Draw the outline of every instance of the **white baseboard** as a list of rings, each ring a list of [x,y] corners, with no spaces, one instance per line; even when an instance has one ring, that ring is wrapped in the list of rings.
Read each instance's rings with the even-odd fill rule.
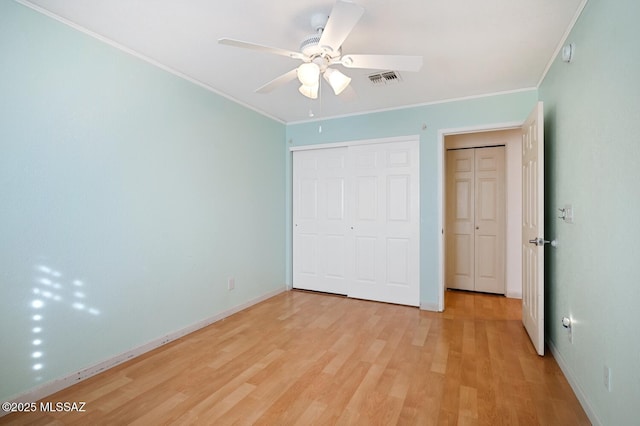
[[[522,292],[520,291],[507,291],[505,296],[508,298],[521,299],[522,299]]]
[[[420,305],[420,310],[423,310],[436,312],[440,312],[439,305],[436,303],[429,303],[421,302]]]
[[[10,402],[35,402],[66,388],[136,357],[214,323],[256,304],[275,296],[287,290],[284,285],[282,288],[272,291],[253,299],[186,327],[180,330],[173,332],[142,345],[115,356],[109,359],[66,376],[46,383],[42,385],[15,396],[8,400]],[[0,418],[8,413],[0,409]]]
[[[602,423],[596,414],[586,395],[576,379],[574,374],[568,364],[561,355],[551,340],[546,339],[546,342],[553,356],[574,392],[589,419],[594,426],[601,426]]]

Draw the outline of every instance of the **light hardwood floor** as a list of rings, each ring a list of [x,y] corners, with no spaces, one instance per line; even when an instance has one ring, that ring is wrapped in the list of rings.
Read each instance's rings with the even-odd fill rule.
[[[424,312],[414,308],[291,290],[44,399],[48,401],[86,401],[86,413],[42,413],[11,415],[0,418],[1,424],[140,425],[177,424],[264,424],[271,425],[352,424],[375,425],[586,425],[590,423],[552,356],[538,357],[528,339],[521,323],[521,301],[497,296],[447,292],[445,313]]]

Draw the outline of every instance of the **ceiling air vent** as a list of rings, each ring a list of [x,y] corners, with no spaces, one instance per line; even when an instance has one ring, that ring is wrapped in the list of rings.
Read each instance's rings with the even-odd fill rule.
[[[396,84],[402,81],[402,79],[399,73],[395,71],[386,71],[388,72],[377,73],[369,75],[368,77],[372,85],[377,86],[381,85]]]

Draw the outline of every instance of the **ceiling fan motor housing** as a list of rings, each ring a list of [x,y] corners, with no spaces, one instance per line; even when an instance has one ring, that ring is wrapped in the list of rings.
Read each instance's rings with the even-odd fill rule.
[[[341,55],[341,49],[334,51],[329,48],[321,46],[319,44],[321,37],[321,33],[310,35],[304,38],[300,45],[300,51],[306,56],[313,59],[313,58],[318,56],[322,56],[326,57],[330,59],[335,59]]]
[[[300,45],[300,51],[304,54],[310,57],[322,53],[322,49],[319,47],[319,43],[321,34],[313,34],[308,36],[303,39]]]

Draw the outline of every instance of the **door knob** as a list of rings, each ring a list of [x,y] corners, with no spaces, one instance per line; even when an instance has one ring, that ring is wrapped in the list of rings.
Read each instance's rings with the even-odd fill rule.
[[[545,239],[541,237],[529,240],[529,243],[534,244],[537,246],[543,246],[546,244],[551,244],[551,246],[556,247],[557,247],[557,241],[555,240],[550,241]]]

